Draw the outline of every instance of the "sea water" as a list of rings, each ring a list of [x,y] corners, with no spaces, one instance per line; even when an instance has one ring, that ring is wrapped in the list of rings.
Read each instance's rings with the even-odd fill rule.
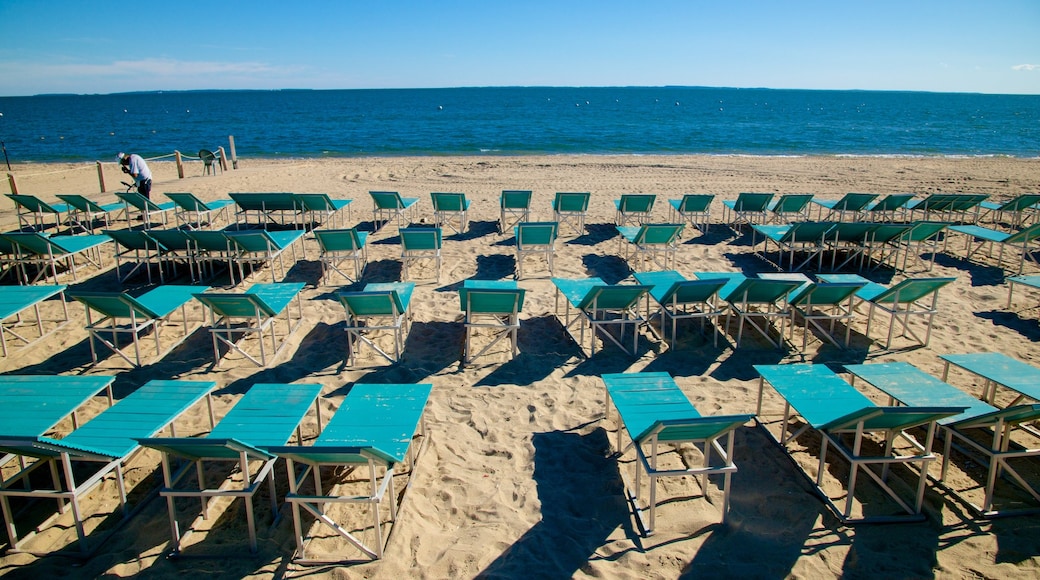
[[[687,87],[606,87],[590,88],[514,87],[500,88],[147,92],[104,95],[48,95],[0,98],[0,135],[12,161],[111,161],[120,150],[155,158],[178,150],[187,155],[226,145],[233,134],[239,157],[287,157],[427,155],[622,154],[1005,156],[1036,157],[1040,154],[1040,96],[913,92],[788,90]]]

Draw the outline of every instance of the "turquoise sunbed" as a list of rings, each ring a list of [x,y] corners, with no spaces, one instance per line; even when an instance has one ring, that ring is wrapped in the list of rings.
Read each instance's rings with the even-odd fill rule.
[[[966,407],[942,405],[917,407],[892,407],[878,406],[823,364],[789,364],[785,365],[753,365],[760,375],[757,416],[762,426],[764,385],[767,381],[784,400],[783,418],[779,436],[766,427],[766,432],[787,451],[790,443],[810,429],[819,432],[822,442],[815,478],[795,462],[815,486],[819,495],[844,523],[888,522],[923,519],[922,510],[928,464],[937,458],[931,451],[937,421],[963,412]],[[844,500],[832,498],[823,488],[823,480],[827,472],[827,452],[833,446],[850,464],[849,476],[845,484]],[[878,487],[903,510],[900,514],[868,513],[881,507],[873,501],[856,500],[857,479],[861,472],[871,477]],[[909,503],[887,482],[889,469],[896,464],[919,466],[918,482],[914,499]],[[925,441],[920,443],[906,432],[918,426],[926,430]],[[884,443],[876,446],[863,441],[872,433],[882,435]],[[898,437],[911,447],[904,452],[893,447]],[[804,423],[798,428],[792,421],[796,415]],[[861,503],[861,514],[853,514],[856,503]],[[880,473],[870,468],[871,464],[880,466]],[[850,437],[853,445],[847,445],[845,439]]]
[[[73,281],[78,281],[76,258],[81,257],[100,271],[103,267],[100,248],[113,241],[111,237],[101,234],[92,234],[69,236],[50,236],[33,232],[9,232],[1,235],[16,246],[18,254],[18,265],[21,270],[23,281],[27,284],[33,284],[50,273],[54,283],[57,284],[57,273],[59,264],[63,264],[72,275]],[[26,266],[33,265],[37,267],[36,277],[29,281]]]
[[[560,320],[559,299],[564,297],[565,311],[561,321],[565,330],[576,342],[584,355],[586,355],[585,336],[587,326],[590,344],[588,356],[595,356],[597,344],[596,337],[597,333],[620,348],[627,354],[635,356],[638,345],[638,326],[646,322],[637,312],[639,304],[651,289],[648,285],[608,284],[598,277],[577,279],[551,278],[556,290],[554,313]],[[632,329],[631,350],[624,345],[625,332],[628,327]],[[610,332],[610,327],[618,327],[617,336]],[[579,331],[576,337],[574,326]],[[572,307],[574,311],[573,319],[571,313]]]
[[[1033,254],[1040,248],[1034,244],[1040,237],[1040,222],[1016,232],[1010,233],[974,225],[958,225],[950,226],[949,230],[965,235],[966,239],[965,250],[965,260],[969,259],[988,244],[989,250],[988,255],[992,256],[992,248],[995,244],[999,245],[999,251],[996,261],[997,266],[1003,268],[1005,249],[1010,248],[1017,256],[1017,267],[1017,275],[1022,275],[1027,259],[1040,267],[1040,263]],[[977,245],[972,249],[972,241],[978,241]]]
[[[225,222],[230,222],[229,207],[235,204],[234,200],[228,199],[223,199],[205,202],[189,192],[171,192],[165,194],[176,206],[174,210],[178,224],[189,229],[197,229],[205,225],[211,224],[215,215],[222,214]]]
[[[555,250],[555,243],[560,225],[556,222],[520,222],[515,226],[514,231],[516,243],[516,275],[517,279],[523,278],[523,265],[525,257],[532,255],[545,257],[550,276],[553,274],[553,261]]]
[[[684,224],[644,224],[639,226],[616,226],[619,235],[619,254],[623,244],[625,248],[624,254],[626,262],[630,260],[632,248],[637,259],[634,270],[642,269],[651,262],[657,266],[664,269],[674,268],[676,259],[679,239],[684,228]]]
[[[40,285],[36,286],[9,286],[0,291],[0,346],[3,356],[8,356],[7,336],[10,336],[24,343],[24,347],[28,347],[62,327],[69,320],[64,291],[68,289],[66,285]],[[41,313],[40,303],[57,295],[63,312],[63,319],[44,319]],[[22,327],[34,326],[39,337],[30,339],[22,335]],[[30,324],[22,319],[22,312],[32,308],[34,317]],[[43,322],[56,322],[56,326],[45,332]]]
[[[687,222],[691,228],[696,228],[703,234],[707,233],[710,222],[710,208],[715,196],[711,194],[686,194],[680,199],[669,199],[671,222]]]
[[[402,279],[408,279],[410,266],[422,260],[433,260],[436,274],[436,280],[440,282],[441,266],[441,252],[443,240],[442,231],[440,227],[406,227],[399,229],[402,251],[401,255],[402,267]]]
[[[57,194],[56,196],[68,205],[68,221],[70,228],[77,227],[89,233],[94,233],[94,221],[100,217],[103,221],[104,227],[108,228],[110,224],[112,213],[122,211],[125,207],[124,203],[99,204],[82,195],[76,194]]]
[[[992,215],[994,224],[1003,219],[1005,214],[1011,214],[1011,226],[1017,229],[1022,227],[1030,214],[1036,214],[1040,200],[1040,194],[1022,194],[1004,202],[996,202],[984,201],[979,205],[985,212],[980,218]]]
[[[347,229],[317,229],[313,231],[320,248],[319,260],[322,265],[322,282],[329,285],[333,271],[343,276],[350,283],[360,282],[368,261],[367,252],[367,241],[368,233],[359,231],[355,228]],[[353,263],[354,274],[352,278],[343,269],[343,264],[348,261]]]
[[[397,282],[395,283],[369,283],[359,292],[340,292],[335,295],[345,309],[348,344],[346,361],[348,365],[356,364],[361,345],[365,344],[391,363],[399,362],[412,317],[409,305],[415,286],[414,282]],[[389,330],[393,335],[394,345],[394,356],[390,355],[381,348],[370,335],[375,331]]]
[[[115,254],[117,281],[124,283],[139,270],[144,269],[147,277],[148,285],[152,283],[151,265],[156,266],[160,283],[164,282],[165,278],[162,266],[162,256],[166,249],[164,245],[155,238],[148,235],[147,230],[133,230],[129,229],[117,230],[104,229],[101,233],[113,239],[116,245]],[[122,273],[124,263],[134,265],[126,272]]]
[[[241,228],[250,222],[249,216],[255,213],[257,226],[264,227],[269,223],[287,225],[291,223],[294,228],[298,225],[303,211],[298,201],[293,193],[285,192],[235,192],[228,195],[236,204],[235,222],[237,227]],[[292,220],[287,222],[287,215]]]
[[[829,200],[813,199],[812,203],[816,204],[819,208],[819,219],[824,220],[823,210],[827,210],[827,219],[830,220],[833,215],[837,213],[837,219],[834,221],[856,221],[862,212],[866,211],[867,206],[878,198],[879,194],[863,193],[848,193],[838,200]],[[846,220],[846,213],[851,214],[852,220]]]
[[[585,221],[592,192],[556,192],[552,205],[554,215],[553,220],[562,226],[567,223],[578,235],[584,235]]]
[[[530,206],[532,190],[502,190],[500,197],[500,209],[499,234],[505,234],[510,226],[516,226],[520,223],[530,221]]]
[[[637,272],[633,276],[639,284],[650,286],[649,294],[659,306],[652,314],[647,302],[647,318],[648,323],[655,317],[660,317],[662,334],[667,336],[667,327],[671,328],[669,348],[675,348],[677,321],[681,319],[700,319],[702,333],[706,322],[712,322],[716,329],[713,333],[713,345],[718,346],[718,319],[724,312],[718,305],[718,295],[728,280],[720,278],[688,280],[676,271]],[[648,324],[651,331],[656,332],[652,324]]]
[[[137,440],[141,445],[162,452],[164,480],[160,495],[166,498],[171,529],[172,552],[179,555],[183,543],[200,519],[208,519],[211,500],[222,497],[243,498],[251,551],[257,552],[256,530],[253,498],[264,481],[268,481],[272,517],[278,518],[277,493],[274,478],[274,470],[278,456],[268,451],[271,446],[285,446],[295,433],[298,441],[302,442],[301,422],[313,405],[320,429],[321,418],[318,398],[322,389],[322,384],[277,384],[259,383],[252,385],[207,436],[188,438],[145,438]],[[222,479],[219,487],[207,487],[202,479],[205,464],[214,462],[237,463],[237,475],[233,479]],[[181,533],[175,500],[180,497],[199,498],[200,514]],[[171,461],[174,457],[188,460],[175,472]],[[192,482],[191,474],[197,474],[198,478]]]
[[[305,247],[302,242],[305,232],[300,230],[270,231],[264,230],[225,231],[233,253],[232,260],[238,265],[241,282],[245,280],[245,265],[248,264],[252,272],[265,263],[270,264],[271,281],[276,282],[285,277],[288,273],[282,257],[286,250],[290,250],[292,254],[292,266],[297,262],[296,245],[300,242],[302,258],[306,259]],[[275,266],[276,261],[281,272],[276,275]]]
[[[718,293],[729,305],[724,326],[728,329],[731,316],[735,314],[738,320],[736,347],[740,347],[745,322],[753,328],[774,347],[782,348],[785,337],[785,324],[792,320],[792,313],[788,303],[788,295],[808,281],[802,274],[796,274],[792,276],[783,275],[763,276],[749,278],[736,274],[695,272],[697,279],[709,279],[724,278],[728,281]],[[778,336],[774,339],[770,330],[774,321],[779,321]]]
[[[763,193],[741,192],[735,200],[723,200],[723,205],[727,214],[725,221],[733,227],[743,223],[753,224],[758,223],[765,223],[769,220],[768,207],[773,198],[774,194],[770,193]]]
[[[393,482],[397,464],[409,465],[409,481],[415,474],[416,461],[427,440],[423,413],[432,389],[430,384],[357,384],[353,385],[340,406],[319,437],[309,446],[272,447],[267,450],[285,458],[288,470],[290,492],[285,498],[292,506],[297,549],[293,559],[304,564],[344,560],[343,554],[338,551],[327,558],[308,558],[306,551],[313,526],[308,531],[303,528],[302,511],[306,512],[331,529],[371,559],[381,558],[393,530],[392,525],[385,539],[382,533],[380,507],[386,500],[390,505],[390,520],[395,521],[408,488],[398,496]],[[372,531],[377,541],[367,544],[330,517],[323,506],[330,503],[370,504],[373,517]],[[321,473],[323,467],[341,468],[345,467],[367,467],[368,480],[362,492],[356,487],[337,494],[338,486],[333,483],[323,487]],[[306,482],[308,475],[313,475],[315,490],[310,490]],[[422,437],[418,447],[412,443],[417,433]]]
[[[1,375],[0,380],[0,436],[36,436],[46,434],[65,418],[71,416],[73,428],[78,428],[80,423],[77,411],[95,395],[105,395],[109,407],[114,403],[112,387],[115,377],[102,375],[82,376],[52,375]],[[12,456],[7,456],[0,464],[5,464]],[[13,479],[3,481],[6,488]]]
[[[231,242],[224,231],[195,230],[197,231],[184,231],[191,241],[193,249],[191,251],[192,259],[198,269],[200,280],[206,277],[203,266],[209,265],[209,275],[213,276],[215,272],[215,263],[226,263],[231,286],[236,284],[234,273],[234,253],[232,249]]]
[[[333,228],[337,227],[337,217],[340,210],[347,208],[347,220],[350,216],[352,199],[335,199],[324,193],[296,193],[294,195],[302,213],[310,216],[309,222],[315,225],[321,225],[322,218],[327,219]]]
[[[985,353],[951,354],[939,355],[944,362],[944,369],[942,379],[946,381],[951,365],[956,366],[985,380],[984,389],[981,398],[991,404],[995,404],[996,389],[998,385],[1014,391],[1019,394],[1010,405],[1018,404],[1025,398],[1040,402],[1040,369],[1034,366],[1000,353],[987,352]]]
[[[373,221],[375,229],[378,230],[392,219],[396,219],[398,228],[402,228],[402,219],[411,220],[414,215],[415,207],[419,200],[418,198],[402,197],[399,192],[385,191],[370,191],[369,194],[373,202]]]
[[[661,477],[680,477],[691,476],[698,479],[704,497],[708,500],[707,475],[724,475],[720,486],[723,496],[720,508],[723,523],[728,515],[731,476],[737,471],[733,451],[735,430],[752,419],[754,415],[746,414],[702,417],[668,373],[660,372],[602,374],[606,392],[605,417],[609,418],[611,403],[617,410],[620,421],[617,431],[617,453],[623,456],[629,448],[633,448],[637,459],[636,473],[634,486],[628,485],[628,479],[623,476],[631,503],[645,535],[651,535],[655,526],[655,510],[657,503],[657,479]],[[679,445],[685,443],[696,444],[703,458],[703,465],[696,467],[687,465],[685,457],[677,461],[681,467],[667,467],[660,458],[659,444]],[[644,470],[649,480],[649,522],[644,522],[638,500],[641,488],[640,477]],[[622,447],[622,430],[629,432],[630,444]],[[713,462],[713,452],[719,457]],[[725,444],[719,441],[725,437]]]
[[[825,241],[837,225],[833,222],[796,222],[792,224],[752,224],[752,246],[754,246],[756,233],[763,236],[763,249],[760,254],[765,260],[771,241],[777,246],[778,258],[776,265],[783,270],[784,253],[788,254],[788,265],[787,270],[800,270],[817,258],[817,270],[822,270]],[[803,252],[807,254],[805,259],[795,267],[794,260],[796,252]]]
[[[855,295],[865,284],[857,282],[838,282],[834,283],[818,282],[804,285],[791,293],[788,298],[789,305],[793,309],[792,324],[793,329],[796,314],[801,317],[804,323],[802,352],[806,351],[811,325],[817,330],[823,338],[839,348],[848,348],[852,324],[855,314],[854,307]],[[836,341],[835,324],[840,323],[846,327],[841,345]],[[828,324],[826,329],[823,325],[824,321]]]
[[[650,222],[652,211],[657,196],[653,194],[622,194],[620,199],[614,200],[616,211],[615,226],[623,226],[630,224],[636,227]]]
[[[50,227],[46,222],[49,215],[55,220],[54,227],[58,226],[62,222],[60,213],[67,213],[71,210],[67,204],[50,204],[32,195],[15,194],[6,195],[15,203],[16,211],[20,227],[35,231],[42,231]]]
[[[778,223],[790,223],[794,221],[801,221],[809,219],[809,205],[813,198],[813,194],[784,194],[777,199],[769,203],[767,210],[772,216],[771,221]]]
[[[1008,294],[1008,299],[1006,308],[1010,310],[1012,303],[1012,296],[1016,283],[1033,289],[1040,289],[1040,275],[1022,275],[1020,276],[1007,277],[1006,281],[1009,289]]]
[[[195,298],[204,304],[210,312],[210,330],[214,351],[215,365],[219,365],[223,357],[220,352],[220,345],[225,345],[231,351],[237,352],[259,367],[266,367],[269,359],[273,359],[287,343],[288,337],[303,323],[302,302],[299,296],[306,284],[300,283],[253,284],[246,292],[233,293],[211,292],[194,294]],[[253,334],[258,344],[259,358],[247,351],[243,341]],[[279,333],[278,322],[285,324]],[[295,314],[291,305],[295,300],[296,304]],[[269,354],[266,338],[270,339]]]
[[[128,225],[130,225],[133,209],[140,214],[144,229],[149,229],[152,224],[152,217],[157,216],[162,224],[166,226],[167,220],[167,212],[174,210],[178,207],[174,202],[169,202],[157,204],[138,192],[131,191],[129,192],[117,192],[116,197],[120,199],[125,205],[126,216]]]
[[[464,325],[466,333],[463,357],[463,364],[468,364],[485,353],[501,340],[508,337],[511,345],[511,357],[516,358],[518,351],[519,314],[523,307],[525,290],[518,287],[515,281],[495,281],[466,279],[459,290],[460,306],[464,316]],[[472,355],[472,346],[476,329],[487,329],[494,338],[478,352]]]
[[[471,202],[463,193],[443,192],[431,192],[431,200],[434,210],[434,225],[440,228],[448,227],[458,234],[464,233],[468,223],[468,212]]]

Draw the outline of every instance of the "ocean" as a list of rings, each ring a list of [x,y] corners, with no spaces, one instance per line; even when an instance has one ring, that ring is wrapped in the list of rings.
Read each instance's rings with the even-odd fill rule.
[[[498,88],[150,92],[103,95],[48,95],[0,98],[0,134],[12,162],[111,161],[119,151],[134,151],[148,158],[228,146],[228,136],[233,134],[239,158],[445,155],[642,154],[936,156],[1040,156],[1040,95],[993,95],[954,93],[748,89],[688,87],[600,87],[594,88],[506,87]]]

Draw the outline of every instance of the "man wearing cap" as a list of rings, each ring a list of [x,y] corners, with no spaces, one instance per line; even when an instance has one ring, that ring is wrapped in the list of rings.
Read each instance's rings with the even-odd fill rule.
[[[150,194],[152,182],[152,175],[144,159],[136,154],[125,154],[121,152],[116,156],[123,172],[128,174],[133,178],[139,193],[145,197],[150,199]]]

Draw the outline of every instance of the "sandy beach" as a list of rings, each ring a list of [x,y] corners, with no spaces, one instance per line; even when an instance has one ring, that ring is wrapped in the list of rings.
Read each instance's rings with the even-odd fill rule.
[[[879,330],[866,337],[866,315],[856,318],[849,350],[815,341],[802,354],[800,330],[783,351],[751,338],[734,351],[732,333],[718,348],[688,325],[673,349],[644,328],[635,358],[612,348],[586,359],[555,316],[555,291],[544,265],[531,260],[519,285],[526,290],[517,359],[498,346],[469,365],[461,365],[464,333],[457,290],[465,279],[513,279],[513,235],[498,234],[499,196],[503,189],[532,190],[532,220],[551,220],[551,200],[557,191],[592,192],[585,233],[579,237],[565,231],[556,246],[555,277],[600,277],[610,284],[631,280],[631,270],[619,248],[613,200],[626,193],[655,193],[654,222],[668,222],[668,201],[689,193],[714,194],[711,229],[705,235],[688,229],[678,252],[676,269],[688,277],[695,271],[770,272],[777,268],[756,255],[746,226],[739,234],[723,223],[723,203],[742,192],[807,193],[832,201],[848,193],[980,193],[998,201],[1040,191],[1040,160],[1011,158],[651,156],[491,156],[238,160],[238,169],[203,177],[201,163],[188,164],[181,180],[172,161],[154,161],[153,200],[166,202],[165,192],[188,191],[205,200],[226,199],[229,192],[320,192],[354,201],[339,223],[370,231],[366,283],[396,281],[401,274],[399,238],[395,224],[373,231],[370,190],[394,191],[419,199],[417,217],[432,222],[431,191],[462,192],[473,202],[464,234],[446,232],[439,283],[429,267],[414,268],[413,322],[401,362],[391,366],[365,350],[358,366],[345,366],[344,310],[333,294],[344,281],[322,286],[317,242],[309,235],[284,281],[303,282],[303,322],[268,369],[232,355],[214,369],[212,344],[201,327],[170,353],[135,370],[111,356],[92,367],[82,304],[70,302],[70,324],[37,345],[0,359],[0,373],[114,375],[117,397],[152,379],[215,380],[215,408],[218,419],[255,383],[320,383],[325,421],[353,383],[431,383],[424,450],[413,471],[399,477],[398,490],[409,489],[382,560],[307,568],[289,561],[295,546],[290,508],[280,505],[281,520],[273,529],[267,499],[258,501],[259,552],[249,556],[242,502],[222,503],[177,559],[166,558],[170,540],[166,502],[153,497],[88,560],[5,552],[0,559],[0,574],[14,578],[115,577],[552,578],[796,577],[801,578],[1035,578],[1040,572],[1040,520],[1033,516],[980,520],[947,492],[929,485],[925,497],[926,522],[883,525],[843,526],[818,498],[781,448],[753,423],[738,430],[728,523],[722,527],[717,480],[704,493],[692,477],[661,481],[655,534],[641,538],[624,495],[619,471],[633,478],[633,453],[615,457],[617,414],[606,419],[602,373],[668,371],[702,415],[754,413],[760,385],[753,365],[809,362],[823,364],[906,361],[938,377],[942,374],[941,354],[995,351],[1040,367],[1037,292],[1019,292],[1008,310],[1005,272],[991,261],[962,259],[960,238],[936,258],[931,275],[957,278],[942,291],[928,347],[899,338],[885,351]],[[19,191],[55,203],[59,193],[80,193],[99,203],[112,203],[121,176],[114,163],[104,163],[107,193],[99,193],[97,169],[91,164],[30,164],[13,166]],[[115,484],[108,480],[85,501],[90,527],[111,526],[109,513],[118,507]],[[130,461],[126,479],[143,491],[161,482],[158,454],[145,451]],[[45,552],[76,540],[71,514],[64,514],[27,546]],[[78,285],[91,290],[145,289],[143,275],[120,284],[111,269]],[[206,434],[210,426],[205,412],[195,407],[178,422],[178,436]],[[319,547],[340,558],[361,557],[347,542],[330,537]],[[952,373],[948,381],[975,395],[982,391],[982,382],[966,373]],[[0,224],[7,232],[18,225],[12,203],[4,199]],[[816,449],[795,453],[797,463],[814,469]],[[906,277],[882,269],[869,277],[886,284]],[[766,388],[769,413],[782,413],[783,401]],[[313,413],[305,420],[305,440],[317,436]],[[280,496],[288,487],[282,464],[275,471]],[[856,383],[877,404],[888,404],[880,392]],[[266,267],[243,284],[271,280]],[[968,485],[971,477],[960,471],[953,483]],[[97,397],[85,417],[105,407]],[[56,429],[58,437],[72,429],[68,420]],[[191,315],[201,322],[202,308],[196,303]],[[226,274],[218,274],[212,285],[227,284]],[[672,452],[667,461],[688,460]]]

